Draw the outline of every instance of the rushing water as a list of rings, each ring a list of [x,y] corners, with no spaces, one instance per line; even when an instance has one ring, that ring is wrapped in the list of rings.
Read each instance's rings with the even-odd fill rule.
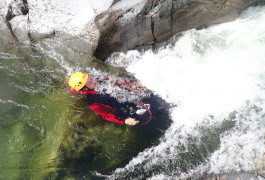
[[[0,179],[54,179],[65,178],[88,179],[92,177],[112,179],[174,179],[200,175],[206,173],[217,173],[237,171],[249,171],[258,170],[264,167],[265,136],[265,7],[256,7],[247,10],[234,22],[222,24],[198,31],[192,30],[184,32],[170,41],[167,45],[154,52],[149,51],[142,53],[131,51],[126,54],[115,54],[107,60],[112,66],[107,66],[91,57],[76,53],[62,45],[54,45],[48,41],[34,47],[25,47],[17,46],[10,42],[0,43],[0,142]],[[127,127],[105,122],[92,113],[86,106],[84,98],[68,93],[65,79],[74,71],[79,70],[87,71],[99,80],[106,75],[119,80],[118,74],[128,79],[132,78],[121,69],[113,66],[124,67],[156,94],[155,99],[160,101],[158,95],[170,104],[170,121],[167,114],[158,114],[150,124],[140,127]],[[114,89],[103,83],[101,91],[106,90],[116,96],[121,101],[135,99],[139,99],[149,93],[141,93],[119,88]]]
[[[194,176],[206,173],[217,173],[239,171],[249,171],[258,170],[264,167],[265,139],[265,28],[265,7],[257,7],[248,9],[236,21],[215,26],[198,31],[192,30],[182,33],[182,36],[175,37],[171,44],[159,49],[157,53],[149,52],[142,54],[133,51],[125,55],[121,55],[122,59],[130,59],[127,69],[140,79],[142,83],[163,97],[168,102],[178,105],[173,109],[171,114],[173,122],[171,126],[160,140],[160,144],[149,148],[142,152],[123,168],[119,168],[108,178],[115,178],[119,179],[132,177],[136,179],[147,178],[156,179]],[[109,59],[109,63],[116,64],[118,57]]]

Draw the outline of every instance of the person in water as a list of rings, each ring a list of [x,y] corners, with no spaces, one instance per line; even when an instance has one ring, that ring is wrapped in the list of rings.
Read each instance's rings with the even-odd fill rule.
[[[139,109],[135,108],[137,104],[129,103],[120,103],[114,98],[106,94],[101,94],[96,91],[97,85],[96,80],[91,77],[86,73],[80,72],[76,72],[70,76],[69,81],[69,89],[72,93],[84,95],[88,95],[87,98],[88,105],[90,109],[99,115],[105,120],[116,123],[121,124],[126,124],[132,126],[139,124],[139,122],[136,118],[135,114],[141,114],[145,109]],[[129,83],[114,83],[118,85],[131,86],[137,86],[137,84]]]

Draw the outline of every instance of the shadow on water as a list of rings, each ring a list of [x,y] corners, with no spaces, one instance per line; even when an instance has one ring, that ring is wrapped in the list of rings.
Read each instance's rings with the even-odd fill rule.
[[[84,99],[79,99],[74,107],[73,107],[72,112],[68,120],[69,128],[65,134],[64,139],[60,146],[58,168],[67,170],[62,170],[49,174],[49,178],[61,178],[70,177],[78,179],[85,177],[91,177],[95,178],[94,173],[96,172],[108,174],[117,168],[125,165],[140,152],[153,145],[157,145],[160,137],[162,137],[166,129],[170,126],[171,122],[166,104],[160,97],[153,95],[147,98],[144,98],[142,102],[151,104],[151,110],[153,113],[153,119],[149,124],[133,127],[111,123],[102,119],[94,113],[90,111],[86,104]]]

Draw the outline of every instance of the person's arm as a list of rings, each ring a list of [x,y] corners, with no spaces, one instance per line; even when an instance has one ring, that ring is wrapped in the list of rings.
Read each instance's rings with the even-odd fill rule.
[[[108,109],[114,110],[111,107],[103,104],[97,103],[96,103],[89,105],[90,109],[99,115],[104,119],[108,121],[120,124],[126,124],[131,126],[135,126],[135,125],[139,124],[139,121],[135,120],[134,118],[130,118],[130,117],[125,119],[120,117],[117,117],[112,113],[106,110],[105,108],[110,108]]]
[[[112,113],[106,110],[106,108],[111,109],[109,110],[114,110],[113,108],[107,105],[99,103],[94,103],[90,105],[89,104],[90,109],[99,115],[104,119],[108,121],[120,124],[124,124],[125,119],[120,117],[116,117],[115,114]]]
[[[139,81],[131,82],[121,82],[117,80],[114,81],[109,79],[109,77],[106,77],[105,80],[110,80],[110,83],[111,81],[114,85],[121,86],[133,87],[138,88],[143,88],[143,86]]]

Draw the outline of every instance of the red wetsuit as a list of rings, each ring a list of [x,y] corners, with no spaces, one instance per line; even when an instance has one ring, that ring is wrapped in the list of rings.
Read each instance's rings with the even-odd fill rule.
[[[88,90],[83,90],[77,91],[70,87],[69,88],[69,89],[72,93],[84,95],[88,95],[87,100],[89,108],[93,111],[99,115],[105,120],[116,123],[120,124],[124,124],[125,119],[127,118],[121,109],[124,110],[124,107],[129,103],[119,103],[115,98],[111,97],[108,95],[103,95],[96,92],[98,91]],[[117,85],[133,86],[136,84],[128,82],[122,83],[115,82],[116,86]]]

